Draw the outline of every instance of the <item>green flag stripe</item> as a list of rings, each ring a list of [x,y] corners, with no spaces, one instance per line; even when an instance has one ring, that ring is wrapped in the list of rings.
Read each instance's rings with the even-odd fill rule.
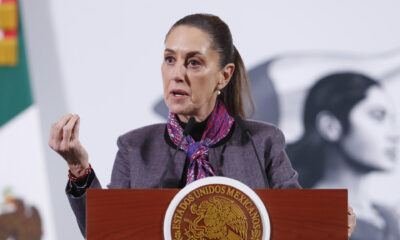
[[[22,23],[23,22],[19,21],[18,52],[18,62],[16,66],[12,67],[1,66],[0,69],[0,127],[31,105],[33,102],[31,91],[27,62],[25,50],[25,46],[23,32]]]

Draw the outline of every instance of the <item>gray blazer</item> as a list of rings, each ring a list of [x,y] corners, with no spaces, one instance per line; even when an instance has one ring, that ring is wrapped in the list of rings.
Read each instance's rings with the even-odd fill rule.
[[[117,142],[119,149],[117,153],[112,172],[111,182],[107,188],[157,188],[160,178],[168,160],[176,150],[164,139],[166,124],[155,124],[131,131],[119,137]],[[233,124],[232,136],[223,144],[210,148],[208,158],[217,175],[232,178],[240,181],[252,188],[265,188],[264,181],[252,146],[250,141],[237,124]],[[300,188],[297,172],[293,169],[285,151],[285,140],[281,131],[276,127],[268,123],[246,120],[245,122],[251,132],[269,182],[270,188]],[[164,186],[171,188],[178,188],[182,176],[187,154],[183,151],[178,151],[174,160],[172,168],[168,170],[165,180]],[[83,235],[86,236],[86,195],[77,198],[67,193],[69,201]],[[89,188],[102,188],[96,176]]]

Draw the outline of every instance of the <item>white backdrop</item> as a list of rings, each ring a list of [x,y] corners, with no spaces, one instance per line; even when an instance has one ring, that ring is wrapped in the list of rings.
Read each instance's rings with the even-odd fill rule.
[[[236,2],[227,0],[190,2],[186,1],[138,1],[122,0],[118,1],[92,0],[81,1],[43,0],[33,3],[28,0],[23,0],[24,22],[26,26],[29,58],[35,93],[41,112],[44,143],[46,147],[49,124],[68,112],[77,113],[81,116],[81,141],[88,150],[91,163],[104,187],[109,181],[114,157],[117,150],[116,143],[117,137],[129,130],[164,120],[153,113],[153,107],[162,95],[162,83],[160,69],[162,58],[164,37],[169,28],[176,20],[190,13],[205,12],[218,15],[230,26],[235,43],[248,67],[252,67],[274,55],[294,51],[327,50],[355,53],[376,53],[400,46],[400,34],[398,30],[400,1],[380,1],[352,0],[330,1],[307,0],[291,1],[246,1]],[[79,239],[80,234],[63,192],[66,181],[66,167],[61,158],[47,150],[46,155],[48,164],[53,167],[49,171],[51,184],[58,239]],[[66,210],[58,210],[57,206]]]

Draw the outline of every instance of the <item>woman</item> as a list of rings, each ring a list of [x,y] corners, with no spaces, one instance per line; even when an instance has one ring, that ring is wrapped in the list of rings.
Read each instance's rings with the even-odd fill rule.
[[[265,182],[257,163],[248,164],[256,159],[250,141],[235,122],[234,115],[245,117],[244,103],[245,99],[244,92],[251,99],[247,75],[242,59],[233,44],[229,27],[216,16],[204,14],[193,14],[185,17],[175,23],[167,34],[165,41],[164,61],[161,68],[164,87],[164,99],[170,111],[167,124],[156,124],[129,132],[118,139],[119,150],[114,164],[111,181],[108,188],[154,188],[160,186],[177,188],[204,177],[216,175],[234,178],[253,188],[264,188]],[[67,115],[52,126],[49,145],[64,157],[70,168],[70,179],[67,189],[67,194],[83,234],[85,234],[85,188],[102,188],[88,162],[88,155],[79,142],[79,117],[75,115]],[[293,169],[284,151],[284,138],[280,130],[270,124],[251,121],[244,121],[252,133],[259,152],[264,152],[263,165],[271,188],[299,188],[297,174]],[[188,137],[183,138],[183,130],[191,117],[197,122]],[[181,146],[168,169],[165,179],[162,176],[168,160],[174,153],[177,146]]]
[[[373,203],[361,190],[360,185],[369,173],[380,171],[387,171],[394,168],[397,136],[394,119],[394,111],[389,100],[378,82],[363,74],[352,72],[332,74],[321,79],[312,87],[307,96],[304,111],[304,135],[298,142],[288,146],[288,154],[300,176],[300,182],[303,187],[326,188],[348,188],[349,202],[357,212],[359,218],[356,230],[351,239],[375,240],[384,239],[400,239],[399,231],[396,218],[387,207]]]

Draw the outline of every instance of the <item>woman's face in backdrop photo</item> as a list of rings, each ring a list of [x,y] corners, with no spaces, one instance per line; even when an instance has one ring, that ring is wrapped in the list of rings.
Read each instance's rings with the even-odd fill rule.
[[[366,93],[366,97],[355,105],[351,110],[349,114],[349,131],[341,140],[340,144],[345,153],[355,161],[370,170],[389,170],[394,167],[396,158],[398,132],[396,127],[394,107],[391,103],[389,98],[385,94],[382,88],[377,86],[371,86]]]
[[[226,85],[220,83],[224,81],[224,75],[219,64],[219,55],[212,47],[212,43],[208,34],[198,28],[184,25],[175,27],[171,30],[166,39],[165,44],[164,58],[161,69],[162,73],[164,92],[164,99],[168,107],[169,111],[178,115],[181,121],[187,121],[190,116],[194,116],[197,121],[205,120],[211,112],[215,105],[218,90]]]

